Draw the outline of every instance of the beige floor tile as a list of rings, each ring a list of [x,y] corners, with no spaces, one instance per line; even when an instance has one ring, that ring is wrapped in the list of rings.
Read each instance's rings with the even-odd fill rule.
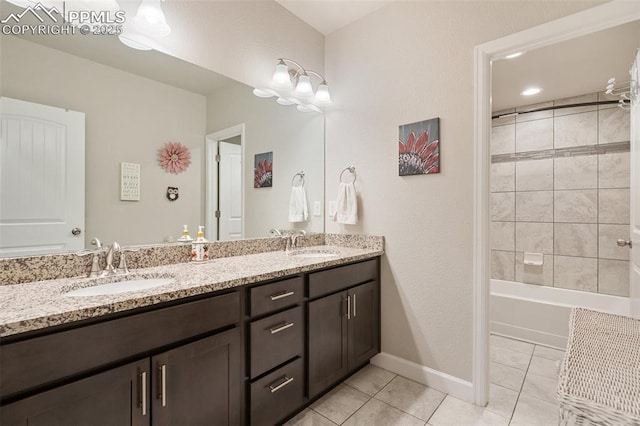
[[[510,424],[512,426],[536,426],[557,425],[559,419],[558,410],[558,406],[544,401],[522,395],[521,395],[516,406],[514,414]]]
[[[504,348],[512,350],[529,354],[533,353],[535,345],[531,343],[525,342],[496,335],[490,335],[490,345]]]
[[[405,378],[397,376],[374,397],[401,410],[425,421],[427,421],[446,396],[447,395],[436,390]]]
[[[286,426],[335,426],[336,424],[321,415],[310,409],[306,409],[300,413],[283,425]]]
[[[531,397],[543,400],[547,402],[555,404],[557,400],[556,398],[558,379],[549,378],[533,374],[529,372],[526,376],[522,390],[522,394]]]
[[[504,425],[508,425],[509,421],[508,419],[486,409],[449,396],[447,396],[431,418],[429,420],[429,424],[436,426],[487,425],[497,426]]]
[[[332,421],[338,424],[342,424],[345,420],[366,403],[371,397],[362,392],[344,384],[341,384],[310,406],[312,409]]]
[[[369,401],[345,422],[343,426],[425,426],[425,421],[421,420],[399,410],[374,398]]]
[[[490,383],[492,383],[519,392],[525,377],[525,371],[520,370],[493,362],[490,362]]]
[[[558,378],[560,363],[562,361],[544,358],[536,356],[533,356],[527,373],[530,373],[554,379]]]
[[[566,351],[559,350],[543,346],[536,345],[534,352],[534,356],[536,356],[553,360],[562,360]]]
[[[502,364],[511,367],[526,371],[529,365],[531,354],[521,352],[494,345],[490,346],[490,361]]]
[[[490,383],[490,392],[489,403],[486,408],[488,410],[507,418],[511,418],[518,398],[518,392],[496,385]]]
[[[396,374],[384,369],[369,364],[347,379],[346,378],[345,383],[367,394],[372,396],[379,392],[384,387],[396,376]]]

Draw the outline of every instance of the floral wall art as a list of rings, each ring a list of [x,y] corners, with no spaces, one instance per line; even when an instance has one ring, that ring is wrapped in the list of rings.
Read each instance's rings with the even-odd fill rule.
[[[434,174],[440,172],[439,117],[427,120],[403,125],[399,126],[399,176],[409,175]]]
[[[254,160],[254,188],[272,187],[273,174],[273,152],[268,152],[266,153],[256,154]]]

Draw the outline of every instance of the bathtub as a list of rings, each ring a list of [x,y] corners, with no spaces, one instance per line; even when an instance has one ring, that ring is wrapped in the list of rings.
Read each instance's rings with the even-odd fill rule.
[[[569,318],[571,307],[582,307],[620,315],[630,315],[630,299],[626,297],[613,296],[551,287],[498,280],[491,280],[490,287],[490,327],[491,333],[505,336],[553,347],[564,349],[567,343]]]

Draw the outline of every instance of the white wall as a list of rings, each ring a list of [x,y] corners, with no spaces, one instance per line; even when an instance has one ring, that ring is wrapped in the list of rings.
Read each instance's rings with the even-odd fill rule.
[[[382,272],[382,351],[465,380],[472,380],[472,313],[473,107],[473,48],[481,43],[594,6],[594,2],[394,2],[349,26],[327,36],[325,48],[326,78],[330,81],[335,104],[326,115],[326,150],[327,200],[335,199],[338,174],[348,164],[356,165],[362,204],[360,222],[357,226],[345,226],[327,222],[326,232],[360,232],[385,235],[386,241]],[[437,175],[398,177],[398,125],[419,121],[440,116],[441,173]]]
[[[324,116],[316,113],[302,113],[296,110],[294,106],[281,106],[275,103],[275,98],[265,99],[256,97],[250,88],[242,84],[235,84],[213,92],[207,98],[207,133],[212,133],[241,123],[245,123],[245,167],[244,171],[245,195],[245,238],[267,237],[270,228],[287,229],[303,229],[310,232],[322,232],[324,228],[324,217],[313,217],[313,203],[318,200],[324,205]],[[287,215],[293,175],[301,171],[305,171],[305,186],[309,211],[309,218],[308,222],[289,223]],[[273,186],[269,188],[254,188],[254,155],[273,151]]]
[[[203,96],[147,79],[14,37],[2,36],[2,95],[48,105],[84,112],[86,116],[86,155],[85,242],[88,248],[90,239],[97,236],[105,243],[116,241],[124,245],[159,243],[168,235],[179,237],[183,224],[189,224],[193,233],[203,216],[202,189],[202,157],[204,150],[206,100]],[[157,161],[157,151],[168,141],[178,141],[190,148],[191,164],[186,172],[176,175],[170,174],[161,169]],[[137,202],[119,200],[120,162],[141,163],[141,200]],[[167,186],[179,187],[180,195],[178,201],[170,202],[165,197]]]

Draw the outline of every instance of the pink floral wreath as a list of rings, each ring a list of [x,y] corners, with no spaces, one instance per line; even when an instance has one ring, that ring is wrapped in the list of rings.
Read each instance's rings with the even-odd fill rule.
[[[187,169],[190,163],[190,159],[191,155],[187,147],[184,146],[178,142],[168,142],[164,147],[159,150],[158,159],[161,167],[167,172],[175,174],[181,173]]]

